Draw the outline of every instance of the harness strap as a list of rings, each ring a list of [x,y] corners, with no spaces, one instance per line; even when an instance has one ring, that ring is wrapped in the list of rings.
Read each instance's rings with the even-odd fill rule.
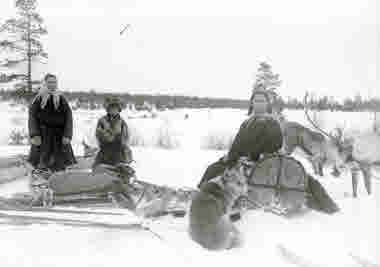
[[[287,187],[280,184],[281,185],[277,185],[259,184],[251,182],[250,182],[249,185],[252,186],[267,188],[272,189],[276,189],[278,191],[292,191],[303,192],[307,192],[307,190],[297,188]]]
[[[281,174],[282,170],[283,162],[283,158],[281,157],[279,157],[279,167],[277,173],[276,182],[275,191],[276,189],[275,194],[276,195],[274,196],[279,197],[280,193],[281,186],[280,183]]]
[[[313,156],[313,154],[306,146],[303,140],[300,135],[297,135],[297,142],[300,146],[304,152],[310,156]]]
[[[135,205],[136,209],[137,207],[140,203],[145,195],[146,191],[146,188],[144,187],[143,191],[138,200],[136,201]]]

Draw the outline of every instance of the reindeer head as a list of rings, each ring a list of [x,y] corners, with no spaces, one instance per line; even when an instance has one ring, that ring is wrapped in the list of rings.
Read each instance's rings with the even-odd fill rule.
[[[307,108],[307,93],[304,98],[305,114],[307,119],[311,124],[317,130],[328,138],[327,154],[327,158],[333,161],[334,169],[333,176],[339,176],[342,169],[344,169],[349,158],[351,157],[353,148],[353,140],[345,137],[344,132],[344,127],[336,127],[334,131],[329,133],[325,131],[319,126],[318,126],[316,122],[311,119],[308,113]]]

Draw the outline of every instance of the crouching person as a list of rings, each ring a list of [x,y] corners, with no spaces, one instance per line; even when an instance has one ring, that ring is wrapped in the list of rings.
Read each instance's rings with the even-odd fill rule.
[[[119,98],[115,97],[106,97],[104,104],[107,114],[98,120],[96,131],[96,136],[99,146],[99,151],[96,156],[93,166],[93,169],[100,164],[104,164],[116,166],[121,163],[128,163],[132,162],[132,153],[128,145],[129,137],[128,128],[126,122],[121,118],[120,113],[122,110],[123,106]]]
[[[194,197],[191,204],[189,216],[190,221],[189,226],[189,234],[192,240],[196,242],[206,249],[213,250],[223,250],[241,246],[243,241],[240,233],[236,227],[231,221],[230,214],[233,210],[233,206],[238,198],[247,194],[247,182],[245,177],[241,168],[226,169],[223,174],[201,185],[200,190]]]

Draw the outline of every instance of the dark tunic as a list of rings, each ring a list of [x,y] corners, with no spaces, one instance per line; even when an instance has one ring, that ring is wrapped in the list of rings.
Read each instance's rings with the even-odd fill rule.
[[[68,166],[77,163],[72,149],[71,144],[63,145],[62,140],[63,136],[72,140],[73,130],[73,122],[71,109],[65,98],[61,95],[58,109],[55,109],[52,97],[51,96],[43,110],[41,107],[41,97],[38,97],[31,105],[29,109],[29,118],[28,122],[29,134],[30,137],[41,136],[42,142],[41,146],[32,145],[31,147],[28,161],[36,168],[48,168],[54,171],[64,170]]]
[[[280,125],[275,119],[269,116],[265,116],[256,115],[258,116],[253,116],[243,122],[233,142],[228,154],[228,159],[232,162],[237,161],[240,157],[245,156],[249,157],[252,161],[258,161],[261,154],[268,154],[276,152],[281,149],[283,141],[283,137]]]
[[[240,157],[245,156],[254,161],[258,161],[261,154],[270,154],[278,151],[282,148],[283,137],[280,125],[276,120],[269,116],[253,116],[243,122],[238,132],[228,153],[228,162],[223,162],[222,159],[210,165],[204,174],[198,186],[199,187],[205,182],[217,176],[222,174],[227,166],[233,166]]]
[[[119,115],[115,118],[111,118],[111,116],[107,115],[99,119],[97,126],[96,135],[100,149],[94,161],[93,168],[100,164],[115,165],[119,163],[129,163],[132,159],[132,155],[127,143],[129,138],[128,129],[127,125],[123,119]]]

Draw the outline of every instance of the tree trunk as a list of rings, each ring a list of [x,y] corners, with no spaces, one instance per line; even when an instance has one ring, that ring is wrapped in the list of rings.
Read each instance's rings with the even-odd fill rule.
[[[373,129],[376,134],[377,131],[377,113],[378,112],[374,111],[374,120]]]
[[[27,31],[28,39],[27,58],[28,62],[27,77],[27,84],[28,92],[32,92],[32,85],[31,68],[31,56],[32,58],[31,49],[31,22],[30,13],[28,16],[28,33]]]

